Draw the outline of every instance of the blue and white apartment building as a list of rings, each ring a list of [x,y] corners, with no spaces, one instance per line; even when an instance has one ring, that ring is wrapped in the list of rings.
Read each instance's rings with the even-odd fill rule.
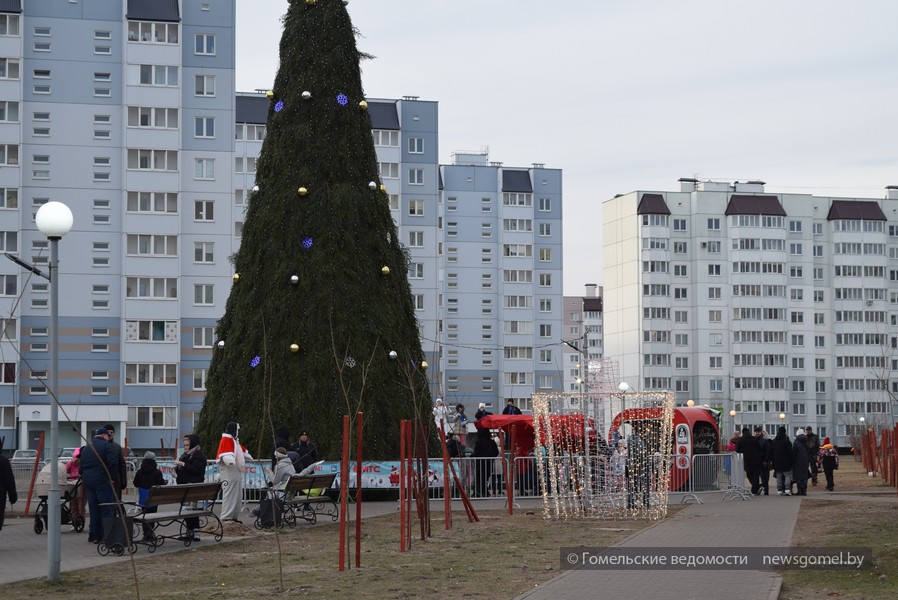
[[[246,199],[254,184],[255,163],[264,140],[267,103],[263,93],[235,94],[235,0],[0,0],[0,250],[47,271],[48,242],[35,228],[34,213],[50,199],[67,203],[74,215],[74,228],[60,242],[59,396],[62,405],[60,447],[80,445],[79,437],[110,421],[134,449],[176,447],[181,435],[191,431],[201,408],[216,323],[223,313],[233,274],[228,258],[239,246]],[[398,100],[369,100],[382,181],[387,186],[395,220],[411,257],[409,272],[434,391],[451,402],[501,404],[509,397],[523,404],[533,391],[563,389],[560,375],[562,228],[561,171],[537,165],[514,169],[490,162],[485,153],[456,154],[452,165],[438,164],[438,103],[408,97]],[[49,288],[47,281],[6,260],[0,263],[0,364],[0,433],[6,450],[34,446],[49,424]]]

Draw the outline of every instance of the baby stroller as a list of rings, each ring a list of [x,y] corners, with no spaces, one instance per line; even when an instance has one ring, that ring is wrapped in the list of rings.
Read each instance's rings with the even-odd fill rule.
[[[76,480],[60,479],[60,494],[61,500],[60,507],[61,525],[71,524],[77,533],[83,531],[85,523],[84,516],[80,515],[75,517],[72,516],[72,504],[78,495],[84,493],[80,478]],[[50,465],[48,463],[38,474],[35,485],[35,490],[40,500],[35,510],[34,519],[34,532],[39,535],[48,525],[48,498],[51,481]],[[60,463],[59,467],[62,477],[66,474],[64,465]]]

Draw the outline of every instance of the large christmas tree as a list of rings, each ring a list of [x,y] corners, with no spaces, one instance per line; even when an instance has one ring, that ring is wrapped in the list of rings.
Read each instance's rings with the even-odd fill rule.
[[[295,0],[289,5],[280,46],[280,66],[270,97],[267,131],[256,173],[257,190],[250,196],[239,253],[234,256],[234,284],[217,331],[219,342],[213,354],[199,430],[205,445],[213,447],[228,421],[241,423],[240,439],[253,452],[269,453],[275,428],[286,425],[295,437],[306,428],[325,457],[334,458],[340,453],[342,415],[364,411],[364,453],[373,459],[398,457],[398,422],[430,407],[424,362],[407,274],[407,260],[390,213],[386,191],[380,181],[369,116],[361,82],[356,34],[342,0]]]

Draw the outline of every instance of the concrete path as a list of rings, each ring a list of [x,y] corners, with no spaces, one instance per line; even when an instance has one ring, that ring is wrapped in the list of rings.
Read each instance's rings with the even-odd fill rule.
[[[647,567],[639,570],[596,570],[580,569],[568,571],[520,597],[529,600],[556,600],[602,598],[618,600],[664,598],[680,600],[728,600],[734,598],[742,600],[776,600],[781,586],[781,577],[773,571],[719,570],[700,570],[693,568],[681,568],[677,570],[651,570]],[[710,550],[716,547],[788,547],[801,505],[799,497],[760,496],[748,501],[739,500],[723,502],[720,494],[703,497],[705,504],[692,504],[675,516],[635,534],[618,546],[633,548],[668,548],[697,547]]]

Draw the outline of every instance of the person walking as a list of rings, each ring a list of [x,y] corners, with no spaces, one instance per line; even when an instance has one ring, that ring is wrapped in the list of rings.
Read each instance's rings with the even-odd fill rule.
[[[747,427],[742,428],[742,434],[736,444],[736,452],[743,455],[744,466],[744,470],[750,484],[751,492],[754,495],[759,495],[760,485],[760,473],[763,461],[762,451],[757,437],[753,436],[751,430]]]
[[[819,436],[813,432],[812,426],[807,426],[805,429],[805,434],[807,438],[807,443],[809,455],[812,486],[816,486],[820,469],[819,462],[819,454],[821,446]]]
[[[807,496],[807,484],[809,477],[809,468],[810,460],[805,431],[799,428],[795,431],[796,436],[792,446],[793,469],[793,480],[795,481],[797,489],[796,495],[803,496]]]
[[[176,484],[204,483],[207,459],[202,450],[198,436],[194,434],[184,435],[183,442],[184,451],[178,460],[174,462],[176,479]],[[194,517],[185,519],[185,527],[189,530],[188,535],[192,536],[192,542],[201,540],[196,532],[199,528],[199,519]]]
[[[834,490],[834,470],[839,469],[839,460],[837,448],[830,442],[830,437],[825,437],[819,453],[821,466],[826,479],[826,488],[829,492]]]
[[[0,454],[0,529],[1,531],[4,523],[7,497],[11,505],[16,503],[18,499],[15,480],[10,461],[6,456]]]
[[[133,479],[133,483],[138,492],[138,505],[143,508],[144,513],[154,513],[158,511],[158,506],[154,505],[147,505],[146,501],[153,486],[166,485],[165,479],[155,460],[155,454],[151,451],[147,451],[144,455],[142,462]],[[143,541],[149,541],[153,540],[153,536],[154,526],[145,522],[142,526],[143,530]]]
[[[84,447],[80,453],[82,482],[86,490],[90,517],[88,543],[100,543],[104,538],[104,519],[112,517],[114,513],[112,505],[115,501],[115,492],[119,471],[117,454],[113,446],[109,441],[109,432],[103,427],[96,429],[92,443]]]
[[[792,473],[792,443],[788,436],[784,426],[780,426],[775,437],[771,443],[771,459],[777,483],[777,491],[778,495],[791,495]]]
[[[253,460],[246,448],[239,443],[239,424],[235,422],[229,422],[226,426],[225,431],[222,435],[216,456],[216,460],[219,464],[219,473],[223,491],[221,519],[242,523],[238,518],[241,507],[244,472],[246,460]]]
[[[771,462],[771,443],[766,437],[766,431],[760,426],[755,426],[754,430],[755,436],[758,440],[762,456],[762,461],[759,473],[759,487],[763,489],[763,495],[769,495],[769,485]]]

